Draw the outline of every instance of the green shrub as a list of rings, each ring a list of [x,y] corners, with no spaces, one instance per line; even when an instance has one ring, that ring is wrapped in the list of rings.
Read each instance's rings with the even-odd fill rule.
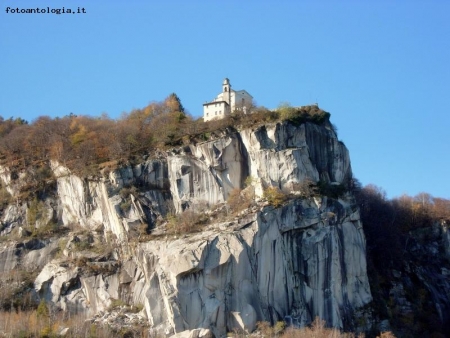
[[[63,227],[59,226],[54,222],[50,221],[48,224],[41,226],[38,228],[32,228],[31,235],[31,237],[43,239],[41,238],[47,238],[55,235],[56,234],[65,232],[67,229]]]
[[[205,141],[209,140],[211,138],[211,134],[210,132],[206,132],[202,134],[201,133],[200,138],[203,139]]]
[[[286,325],[284,321],[279,321],[274,325],[273,330],[275,335],[281,334],[285,329]]]
[[[119,207],[123,213],[125,213],[129,211],[131,207],[132,204],[131,199],[125,199],[127,200],[123,200],[119,205]]]
[[[271,205],[277,208],[281,206],[287,199],[287,198],[286,194],[281,191],[278,187],[268,187],[268,188],[264,190],[263,197],[266,198],[270,205]]]
[[[123,199],[127,199],[131,196],[129,195],[135,195],[139,192],[138,191],[136,186],[132,186],[126,185],[128,186],[125,186],[119,190],[119,194]]]
[[[128,306],[128,304],[124,302],[124,301],[120,299],[116,299],[112,298],[111,301],[111,303],[108,308],[108,311],[110,311],[118,307],[127,306]]]
[[[53,329],[51,325],[46,325],[40,332],[40,338],[55,338],[59,336],[57,334],[53,332]]]
[[[257,180],[252,176],[247,176],[247,177],[244,182],[245,187],[247,187],[251,186],[257,182]]]
[[[329,121],[330,115],[328,112],[322,110],[315,105],[311,106],[293,107],[286,103],[281,104],[277,110],[279,117],[282,121],[289,121],[295,125],[299,125],[306,122],[310,122],[319,125],[321,125],[326,122]]]
[[[41,301],[38,306],[36,312],[37,310],[37,314],[38,318],[42,319],[46,319],[49,318],[49,310],[45,301],[46,300],[41,300]]]
[[[35,225],[37,220],[42,216],[43,208],[44,210],[44,205],[42,201],[38,201],[38,200],[39,199],[35,198],[33,200],[29,202],[29,204],[27,212],[27,223],[29,227],[34,228]]]
[[[142,311],[144,307],[145,306],[141,303],[140,303],[136,305],[131,305],[129,311],[131,313],[138,313]]]
[[[131,207],[132,204],[130,195],[137,195],[138,191],[138,189],[134,186],[124,186],[123,188],[119,190],[119,194],[122,198],[122,202],[120,203],[119,207],[123,213],[125,213],[129,211]]]
[[[78,241],[74,243],[74,247],[75,251],[81,251],[88,250],[91,248],[91,244],[88,237],[83,239]]]

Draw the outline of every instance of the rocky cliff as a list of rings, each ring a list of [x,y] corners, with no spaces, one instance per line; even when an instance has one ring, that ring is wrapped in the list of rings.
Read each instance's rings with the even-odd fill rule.
[[[5,273],[18,268],[37,273],[33,285],[36,300],[44,300],[58,308],[74,313],[85,313],[90,317],[106,319],[117,300],[141,310],[137,315],[130,315],[131,320],[144,321],[155,331],[169,335],[196,329],[222,336],[236,328],[252,331],[257,321],[276,322],[282,320],[294,325],[307,325],[318,315],[331,326],[342,328],[355,328],[355,312],[371,302],[371,294],[366,269],[365,239],[357,206],[351,193],[343,190],[349,187],[352,177],[349,154],[328,123],[321,126],[309,122],[299,125],[283,122],[237,131],[229,131],[212,140],[157,153],[139,162],[100,172],[96,177],[78,177],[61,163],[51,162],[51,168],[56,178],[56,186],[32,202],[15,201],[5,208],[2,217],[2,235],[15,241],[4,242],[0,255],[0,270]],[[165,226],[167,219],[176,215],[181,220],[189,209],[209,216],[200,232],[171,234]],[[250,188],[254,199],[250,207],[233,215],[225,203],[233,189],[243,189],[247,177],[252,177]],[[18,194],[18,186],[27,179],[24,172],[21,180],[7,168],[2,167],[0,179],[13,196]],[[306,183],[341,188],[341,193],[334,195],[302,194],[298,188]],[[279,207],[269,206],[262,193],[269,187],[278,187],[288,199]],[[58,235],[45,235],[50,226],[53,231],[58,228]]]

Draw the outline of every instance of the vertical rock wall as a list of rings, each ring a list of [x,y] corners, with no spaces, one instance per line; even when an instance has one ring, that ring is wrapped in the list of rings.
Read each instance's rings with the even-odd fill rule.
[[[184,239],[172,241],[156,241],[141,245],[139,249],[139,261],[153,262],[144,268],[147,277],[155,288],[148,299],[147,310],[154,326],[171,327],[174,332],[203,328],[211,329],[218,337],[236,328],[253,330],[257,321],[264,320],[273,322],[284,320],[296,325],[307,325],[317,316],[326,320],[329,325],[342,328],[345,322],[351,319],[354,310],[370,302],[371,296],[366,271],[364,235],[361,228],[358,212],[341,202],[324,200],[320,208],[308,201],[297,201],[279,209],[268,207],[254,215],[243,224],[229,224],[224,232],[210,231]]]
[[[365,243],[358,212],[351,195],[339,200],[323,198],[295,200],[281,208],[265,207],[246,216],[224,224],[212,224],[204,232],[187,236],[155,240],[130,246],[128,242],[137,227],[143,224],[153,227],[157,219],[172,211],[180,212],[201,203],[212,206],[226,201],[232,189],[242,189],[244,181],[249,175],[256,179],[261,189],[257,190],[257,198],[261,197],[263,187],[276,186],[288,193],[294,184],[306,181],[345,184],[351,176],[350,162],[347,150],[332,130],[309,123],[296,126],[284,122],[227,135],[221,138],[172,151],[136,165],[125,166],[97,179],[81,179],[56,162],[51,165],[57,178],[56,202],[58,219],[65,225],[76,223],[89,230],[103,229],[105,234],[112,233],[123,250],[118,264],[98,261],[96,266],[111,267],[108,273],[85,274],[71,266],[61,265],[58,260],[48,263],[40,273],[35,284],[37,294],[68,311],[84,311],[93,315],[108,308],[112,299],[125,298],[131,303],[144,305],[149,324],[154,328],[169,334],[200,328],[209,329],[218,336],[237,328],[253,331],[258,320],[274,321],[283,320],[303,326],[319,315],[334,327],[344,327],[355,309],[367,304],[371,298],[366,272]],[[3,255],[9,257],[12,253],[4,251]],[[20,219],[9,215],[10,220]]]

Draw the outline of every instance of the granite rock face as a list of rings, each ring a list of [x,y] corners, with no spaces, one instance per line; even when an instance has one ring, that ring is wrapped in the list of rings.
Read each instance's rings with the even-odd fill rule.
[[[261,198],[265,187],[274,186],[289,194],[295,185],[307,181],[346,186],[352,176],[348,151],[329,127],[307,123],[297,126],[286,122],[226,134],[220,138],[155,155],[136,165],[125,165],[108,173],[103,171],[97,178],[80,178],[59,163],[52,162],[52,169],[57,179],[57,189],[44,205],[46,218],[41,226],[52,221],[69,228],[76,225],[97,235],[95,241],[111,244],[114,249],[107,255],[93,254],[84,265],[72,263],[81,256],[71,250],[79,240],[71,233],[60,256],[51,254],[56,242],[45,242],[41,248],[30,248],[27,259],[18,257],[13,247],[1,249],[0,256],[9,262],[0,266],[4,270],[13,269],[21,260],[30,263],[30,257],[39,257],[46,251],[50,258],[46,261],[40,258],[36,268],[41,270],[35,282],[36,295],[67,311],[85,312],[92,316],[108,309],[115,298],[131,305],[142,305],[149,324],[153,330],[170,335],[180,333],[199,336],[222,336],[236,328],[252,331],[257,321],[285,321],[297,325],[307,325],[318,315],[332,326],[343,328],[350,322],[354,311],[370,302],[371,296],[366,270],[365,242],[358,211],[350,192],[337,199],[323,197],[307,198],[294,198],[280,208],[269,207]],[[178,237],[165,236],[146,242],[135,241],[142,226],[152,229],[167,215],[203,205],[211,209],[225,202],[233,189],[242,189],[248,176],[254,177],[256,208],[225,223],[212,222],[203,232]],[[26,224],[26,206],[17,205],[2,216],[3,231]],[[7,169],[1,168],[0,177],[7,186],[11,182]]]
[[[100,225],[117,236],[120,240],[125,241],[127,232],[137,224],[146,223],[151,227],[159,216],[164,216],[171,210],[180,212],[199,203],[211,206],[225,202],[233,189],[242,188],[247,177],[251,176],[257,180],[257,197],[261,197],[263,189],[269,186],[275,186],[289,193],[293,185],[307,180],[316,182],[320,180],[334,184],[342,184],[351,179],[351,169],[348,151],[332,130],[308,123],[297,126],[286,123],[279,123],[250,130],[228,134],[219,139],[197,144],[162,154],[156,159],[150,159],[140,164],[125,166],[106,175],[101,179],[83,179],[71,174],[69,170],[53,161],[53,170],[57,178],[58,212],[64,225],[79,223],[84,227],[94,229]],[[136,187],[138,193],[131,194],[130,210],[120,210],[126,199],[119,191],[132,186]]]
[[[173,241],[153,241],[141,245],[138,250],[137,261],[148,262],[142,269],[153,287],[146,308],[152,326],[171,327],[175,333],[196,328],[210,328],[218,337],[236,328],[252,331],[259,320],[279,321],[284,320],[296,325],[307,325],[318,315],[334,327],[343,327],[343,323],[351,317],[353,310],[370,302],[371,296],[366,272],[364,236],[358,217],[358,212],[343,203],[325,199],[319,207],[312,202],[297,201],[278,209],[267,207],[242,221],[228,224],[220,234],[215,230]]]

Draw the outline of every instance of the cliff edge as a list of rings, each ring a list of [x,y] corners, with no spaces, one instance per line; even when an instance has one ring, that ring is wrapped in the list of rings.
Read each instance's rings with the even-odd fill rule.
[[[16,239],[5,243],[0,251],[1,271],[5,273],[17,269],[35,273],[33,292],[36,301],[43,300],[67,312],[84,313],[93,318],[106,320],[117,302],[138,308],[140,312],[132,319],[158,332],[168,335],[200,329],[220,337],[237,328],[252,331],[258,321],[283,322],[304,327],[318,315],[331,326],[346,329],[355,327],[355,313],[372,300],[366,269],[366,245],[358,208],[351,192],[352,175],[348,149],[338,139],[330,124],[296,123],[286,121],[238,130],[228,130],[210,140],[155,153],[144,160],[102,171],[91,177],[79,177],[61,163],[53,161],[49,164],[57,183],[37,201],[12,203],[3,210],[1,235]],[[184,222],[193,213],[203,215],[200,232],[173,231],[178,222]],[[1,167],[0,179],[14,197],[20,183],[7,167]],[[251,197],[249,203],[235,213],[226,202],[235,191]],[[272,205],[264,192],[274,187],[283,197],[281,204]],[[40,231],[40,238],[32,238],[28,229],[46,229],[50,226],[58,229],[59,233]]]

